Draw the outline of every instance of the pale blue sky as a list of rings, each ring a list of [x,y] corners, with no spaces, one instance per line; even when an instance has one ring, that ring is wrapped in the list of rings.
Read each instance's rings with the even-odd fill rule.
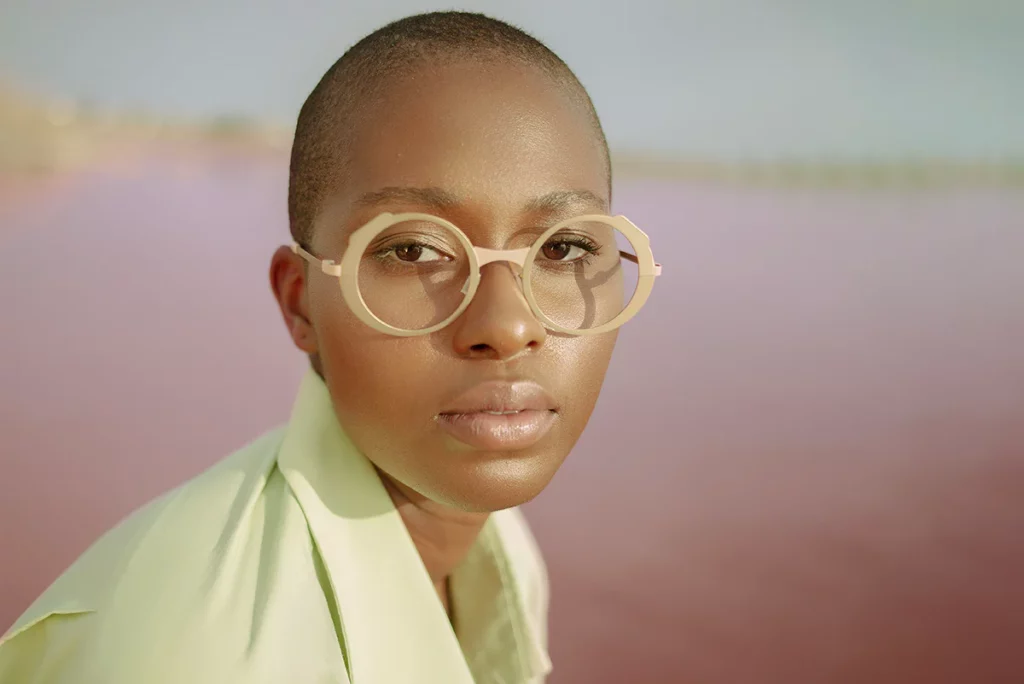
[[[733,159],[832,156],[897,159],[918,155],[994,159],[1024,154],[1024,0],[863,0],[844,2],[781,0],[531,0],[478,0],[459,4],[515,22],[549,43],[573,67],[592,93],[614,147],[624,150]],[[87,98],[99,104],[185,116],[247,115],[290,124],[303,100],[325,68],[355,40],[392,18],[445,6],[413,0],[380,0],[372,3],[319,0],[91,0],[0,0],[0,73],[44,92]]]

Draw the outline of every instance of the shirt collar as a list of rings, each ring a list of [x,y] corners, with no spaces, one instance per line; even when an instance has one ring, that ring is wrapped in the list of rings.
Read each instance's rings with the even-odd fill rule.
[[[523,602],[521,573],[506,552],[500,523],[492,515],[468,558],[452,580],[457,624],[464,637],[465,656],[405,526],[371,463],[360,453],[340,427],[326,385],[311,369],[304,378],[278,456],[278,465],[304,513],[315,544],[322,559],[340,623],[350,678],[353,683],[421,681],[427,672],[432,680],[455,684],[473,684],[472,672],[482,673],[499,667],[506,682],[527,681],[546,673],[551,666],[530,622]]]
[[[544,644],[537,638],[538,628],[530,621],[530,613],[524,606],[524,575],[511,560],[517,556],[507,548],[508,535],[502,533],[504,511],[491,516],[466,558],[452,576],[452,588],[455,626],[467,661],[478,681],[526,682],[550,672],[551,666]]]

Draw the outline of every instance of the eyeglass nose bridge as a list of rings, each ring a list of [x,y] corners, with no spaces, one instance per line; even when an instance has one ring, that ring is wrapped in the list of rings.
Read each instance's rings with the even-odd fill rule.
[[[522,276],[527,256],[530,251],[530,247],[510,250],[495,250],[473,246],[479,269],[489,264],[499,262],[508,262],[518,284],[522,288]],[[462,294],[466,294],[471,280],[467,279],[461,290]]]
[[[479,267],[481,268],[488,264],[501,261],[505,261],[518,267],[518,271],[521,272],[525,265],[525,261],[530,249],[529,247],[525,248],[510,250],[495,250],[478,247],[474,247]]]

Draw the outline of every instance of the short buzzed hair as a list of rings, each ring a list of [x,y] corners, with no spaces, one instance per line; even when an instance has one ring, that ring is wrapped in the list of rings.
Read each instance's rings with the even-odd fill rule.
[[[610,165],[607,141],[590,97],[571,69],[549,48],[528,33],[505,22],[477,13],[446,11],[415,15],[391,23],[373,32],[355,44],[329,68],[302,106],[297,121],[291,154],[288,202],[290,229],[294,240],[308,246],[319,204],[331,189],[346,159],[343,153],[346,132],[351,126],[357,103],[377,93],[389,77],[402,75],[429,61],[434,63],[466,59],[484,62],[504,59],[539,68],[554,79],[580,104],[591,119],[603,150],[610,181]]]

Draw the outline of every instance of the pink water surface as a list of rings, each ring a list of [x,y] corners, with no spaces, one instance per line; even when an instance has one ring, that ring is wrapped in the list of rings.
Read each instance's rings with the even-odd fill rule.
[[[1024,293],[1024,193],[1014,190],[814,191],[719,187],[663,181],[622,181],[615,207],[647,231],[665,271],[646,310],[623,331],[601,401],[587,432],[551,487],[527,508],[552,573],[552,684],[642,682],[795,684],[1018,683],[1024,680]],[[202,469],[286,416],[305,363],[287,340],[266,283],[268,256],[286,237],[286,160],[238,153],[183,154],[167,151],[54,179],[0,180],[0,460],[0,631],[91,542],[129,510]]]

